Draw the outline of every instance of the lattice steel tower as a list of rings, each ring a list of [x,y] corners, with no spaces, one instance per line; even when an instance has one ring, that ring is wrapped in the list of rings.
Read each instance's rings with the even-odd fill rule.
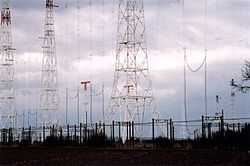
[[[122,121],[133,121],[136,123],[142,123],[146,117],[151,120],[152,117],[158,118],[158,113],[155,109],[155,105],[153,105],[153,101],[152,88],[150,76],[148,68],[148,62],[147,49],[145,29],[144,8],[142,0],[119,0],[118,19],[117,45],[116,48],[116,58],[114,79],[112,92],[109,107],[108,113],[106,117],[106,121],[110,121],[119,119]],[[142,132],[142,127],[137,127],[136,130],[137,136],[141,136]],[[116,113],[120,115],[120,117],[115,116]],[[150,115],[146,114],[150,113]]]
[[[59,119],[58,116],[59,111],[58,108],[59,103],[58,86],[57,60],[56,55],[55,33],[54,24],[54,7],[56,7],[54,4],[53,0],[46,0],[45,15],[45,20],[43,49],[42,72],[41,88],[40,105],[40,115],[41,125],[46,126],[50,126],[54,124],[58,124]]]
[[[17,114],[15,106],[15,100],[14,79],[14,60],[12,44],[11,22],[11,15],[9,5],[9,0],[3,0],[2,2],[1,19],[1,50],[0,69],[1,73],[0,78],[0,122],[0,128],[7,128],[11,127],[13,128],[17,127]]]

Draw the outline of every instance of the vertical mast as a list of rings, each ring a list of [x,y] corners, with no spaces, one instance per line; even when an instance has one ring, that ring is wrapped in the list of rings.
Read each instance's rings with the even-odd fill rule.
[[[50,126],[54,124],[58,124],[59,120],[58,115],[59,112],[58,107],[59,103],[58,88],[58,77],[57,68],[56,47],[55,40],[54,17],[54,7],[56,7],[54,4],[53,0],[46,0],[45,13],[44,39],[43,46],[42,74],[41,86],[40,107],[40,115],[41,125],[46,126],[44,127]]]
[[[14,60],[12,44],[11,22],[11,14],[9,6],[9,0],[3,0],[2,2],[1,19],[1,45],[0,52],[1,50],[0,65],[0,69],[1,73],[0,78],[0,118],[1,116],[0,122],[1,128],[7,128],[11,127],[13,128],[17,127],[17,114],[15,106],[15,100],[14,79]]]
[[[151,113],[151,116],[147,116],[149,118],[153,116],[157,118],[158,114],[155,110],[155,107],[152,103],[153,99],[151,81],[149,72],[148,67],[148,60],[146,39],[145,26],[144,11],[143,0],[119,0],[117,38],[116,57],[115,70],[112,93],[109,105],[109,109],[106,118],[107,121],[116,120],[115,115],[120,113],[120,121],[133,121],[141,124],[148,113]],[[138,127],[136,132],[139,137],[142,133],[142,127]]]

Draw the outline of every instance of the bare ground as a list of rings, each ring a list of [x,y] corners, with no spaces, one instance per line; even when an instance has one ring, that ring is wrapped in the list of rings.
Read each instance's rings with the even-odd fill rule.
[[[194,166],[199,165],[250,165],[250,153],[246,151],[228,150],[177,150],[155,149],[122,149],[88,148],[69,148],[55,147],[57,148],[49,147],[0,147],[0,165],[31,165],[29,166],[56,165],[58,166],[63,165],[75,166],[82,165],[190,165]]]

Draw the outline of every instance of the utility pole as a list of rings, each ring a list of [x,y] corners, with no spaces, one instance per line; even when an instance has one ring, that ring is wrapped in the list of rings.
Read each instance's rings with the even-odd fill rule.
[[[105,96],[104,89],[104,82],[102,85],[102,108],[103,120],[103,124],[105,120],[105,114],[104,101],[104,94]]]
[[[90,122],[92,125],[93,121],[92,122],[93,119],[92,118],[93,114],[92,116],[93,110],[92,111],[93,108],[92,104],[93,100],[93,96],[92,89],[93,91],[92,87],[93,89],[92,84],[90,84]]]
[[[88,104],[87,99],[87,85],[91,83],[89,80],[85,80],[87,81],[82,81],[81,83],[84,87],[84,97],[85,103],[84,101],[85,109],[85,116],[86,120],[85,118],[86,125],[87,127],[87,122],[88,120],[87,115],[88,117],[87,104]],[[79,115],[78,118],[79,120]]]
[[[66,88],[66,114],[65,117],[66,115],[65,123],[67,127],[68,124],[68,88]]]
[[[78,0],[76,0],[77,14],[77,83],[76,81],[77,87],[77,112],[78,120],[77,124],[80,125],[80,118],[79,120],[80,114],[79,116],[80,112],[80,100],[79,81],[80,83],[79,76],[79,71],[80,73],[79,69],[80,63],[79,65],[80,59],[80,1]]]

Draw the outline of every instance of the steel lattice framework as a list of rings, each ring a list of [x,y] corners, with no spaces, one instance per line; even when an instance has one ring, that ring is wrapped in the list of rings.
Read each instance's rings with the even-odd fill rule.
[[[109,109],[106,117],[106,121],[115,120],[115,115],[116,113],[120,114],[120,121],[133,121],[136,123],[142,123],[145,119],[145,117],[151,117],[158,118],[158,114],[153,103],[152,85],[148,68],[148,62],[147,49],[145,29],[144,8],[142,0],[119,0],[118,19],[117,45],[116,52],[116,58],[114,79],[112,92],[110,101],[109,105]],[[142,132],[142,126],[136,129],[137,136],[141,136]],[[150,112],[150,116],[146,115]]]
[[[41,89],[40,104],[40,115],[41,125],[45,126],[50,126],[54,124],[58,124],[59,119],[58,116],[59,111],[58,108],[59,103],[58,86],[57,60],[56,55],[55,33],[54,24],[54,14],[53,10],[55,6],[53,0],[46,0],[45,17],[44,40],[43,45],[43,49],[42,72]]]
[[[0,122],[1,128],[16,128],[17,126],[17,114],[15,104],[15,100],[14,79],[14,60],[12,44],[11,20],[11,15],[9,5],[9,0],[3,0],[2,2],[1,19],[1,47],[0,52],[1,50],[0,69],[1,74],[0,77]]]

